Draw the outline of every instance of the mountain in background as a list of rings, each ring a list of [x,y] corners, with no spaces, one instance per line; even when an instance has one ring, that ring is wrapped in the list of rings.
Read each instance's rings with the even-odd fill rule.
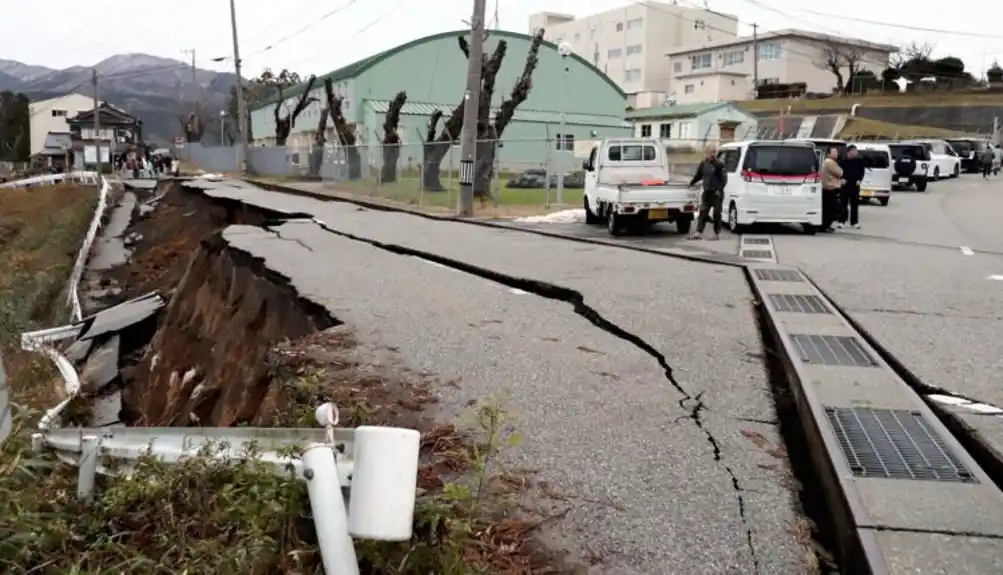
[[[144,140],[161,145],[167,144],[182,133],[179,116],[192,110],[192,101],[197,101],[206,119],[218,117],[219,111],[227,107],[231,88],[237,82],[235,74],[196,69],[193,77],[191,66],[180,61],[143,54],[124,54],[110,57],[91,67],[77,66],[59,70],[0,59],[0,89],[24,93],[33,101],[39,101],[71,93],[93,96],[92,68],[98,71],[98,90],[100,99],[119,107],[136,116],[144,122]],[[207,120],[207,129],[218,124]]]

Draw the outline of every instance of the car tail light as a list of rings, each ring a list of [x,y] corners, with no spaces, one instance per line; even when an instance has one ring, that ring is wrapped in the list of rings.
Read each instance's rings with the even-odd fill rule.
[[[743,170],[741,174],[742,175],[742,179],[746,182],[751,182],[752,180],[751,171],[747,170]]]

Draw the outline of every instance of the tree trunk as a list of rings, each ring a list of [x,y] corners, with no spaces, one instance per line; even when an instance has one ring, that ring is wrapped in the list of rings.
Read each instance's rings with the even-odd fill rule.
[[[496,142],[492,140],[479,140],[476,145],[475,150],[474,193],[475,197],[482,198],[488,198],[491,194],[491,182],[494,172],[494,165],[496,154]]]
[[[362,179],[361,158],[361,154],[356,146],[343,146],[345,153],[345,157],[347,165],[347,176],[348,180],[357,180]]]
[[[315,144],[311,150],[309,158],[309,166],[306,178],[313,180],[321,180],[321,168],[323,163],[324,151],[324,146]]]
[[[422,184],[425,191],[444,191],[446,190],[441,181],[441,164],[451,147],[451,142],[441,142],[437,141],[423,144]]]
[[[385,144],[382,147],[381,183],[397,182],[397,167],[401,152],[399,144]]]

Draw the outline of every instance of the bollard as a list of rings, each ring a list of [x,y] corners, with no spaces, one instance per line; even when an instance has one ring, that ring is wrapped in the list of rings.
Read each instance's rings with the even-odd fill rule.
[[[81,501],[90,501],[93,494],[100,452],[100,438],[96,436],[84,436],[81,440],[81,453],[79,461],[77,496]]]
[[[325,573],[336,575],[360,575],[353,543],[348,530],[348,518],[339,478],[333,447],[328,444],[316,443],[307,448],[302,457],[304,476],[307,482],[308,492]]]

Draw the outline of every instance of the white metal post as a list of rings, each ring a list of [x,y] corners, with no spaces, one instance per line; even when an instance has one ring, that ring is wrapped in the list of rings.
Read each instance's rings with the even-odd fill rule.
[[[89,501],[92,497],[94,489],[98,464],[100,459],[99,455],[100,451],[100,437],[96,436],[84,436],[81,440],[81,453],[79,461],[78,480],[77,494],[79,499]]]
[[[332,445],[324,443],[316,443],[307,448],[302,457],[304,472],[321,555],[325,572],[334,575],[360,575],[353,542],[348,530],[348,517]]]
[[[563,83],[562,90],[562,102],[560,114],[560,132],[558,135],[558,148],[559,152],[558,157],[559,162],[557,177],[557,205],[564,205],[564,153],[565,151],[564,146],[568,139],[566,132],[566,110],[568,94],[568,79],[569,67],[567,59],[572,50],[570,45],[563,42],[557,47],[562,60],[563,73],[562,78]]]

